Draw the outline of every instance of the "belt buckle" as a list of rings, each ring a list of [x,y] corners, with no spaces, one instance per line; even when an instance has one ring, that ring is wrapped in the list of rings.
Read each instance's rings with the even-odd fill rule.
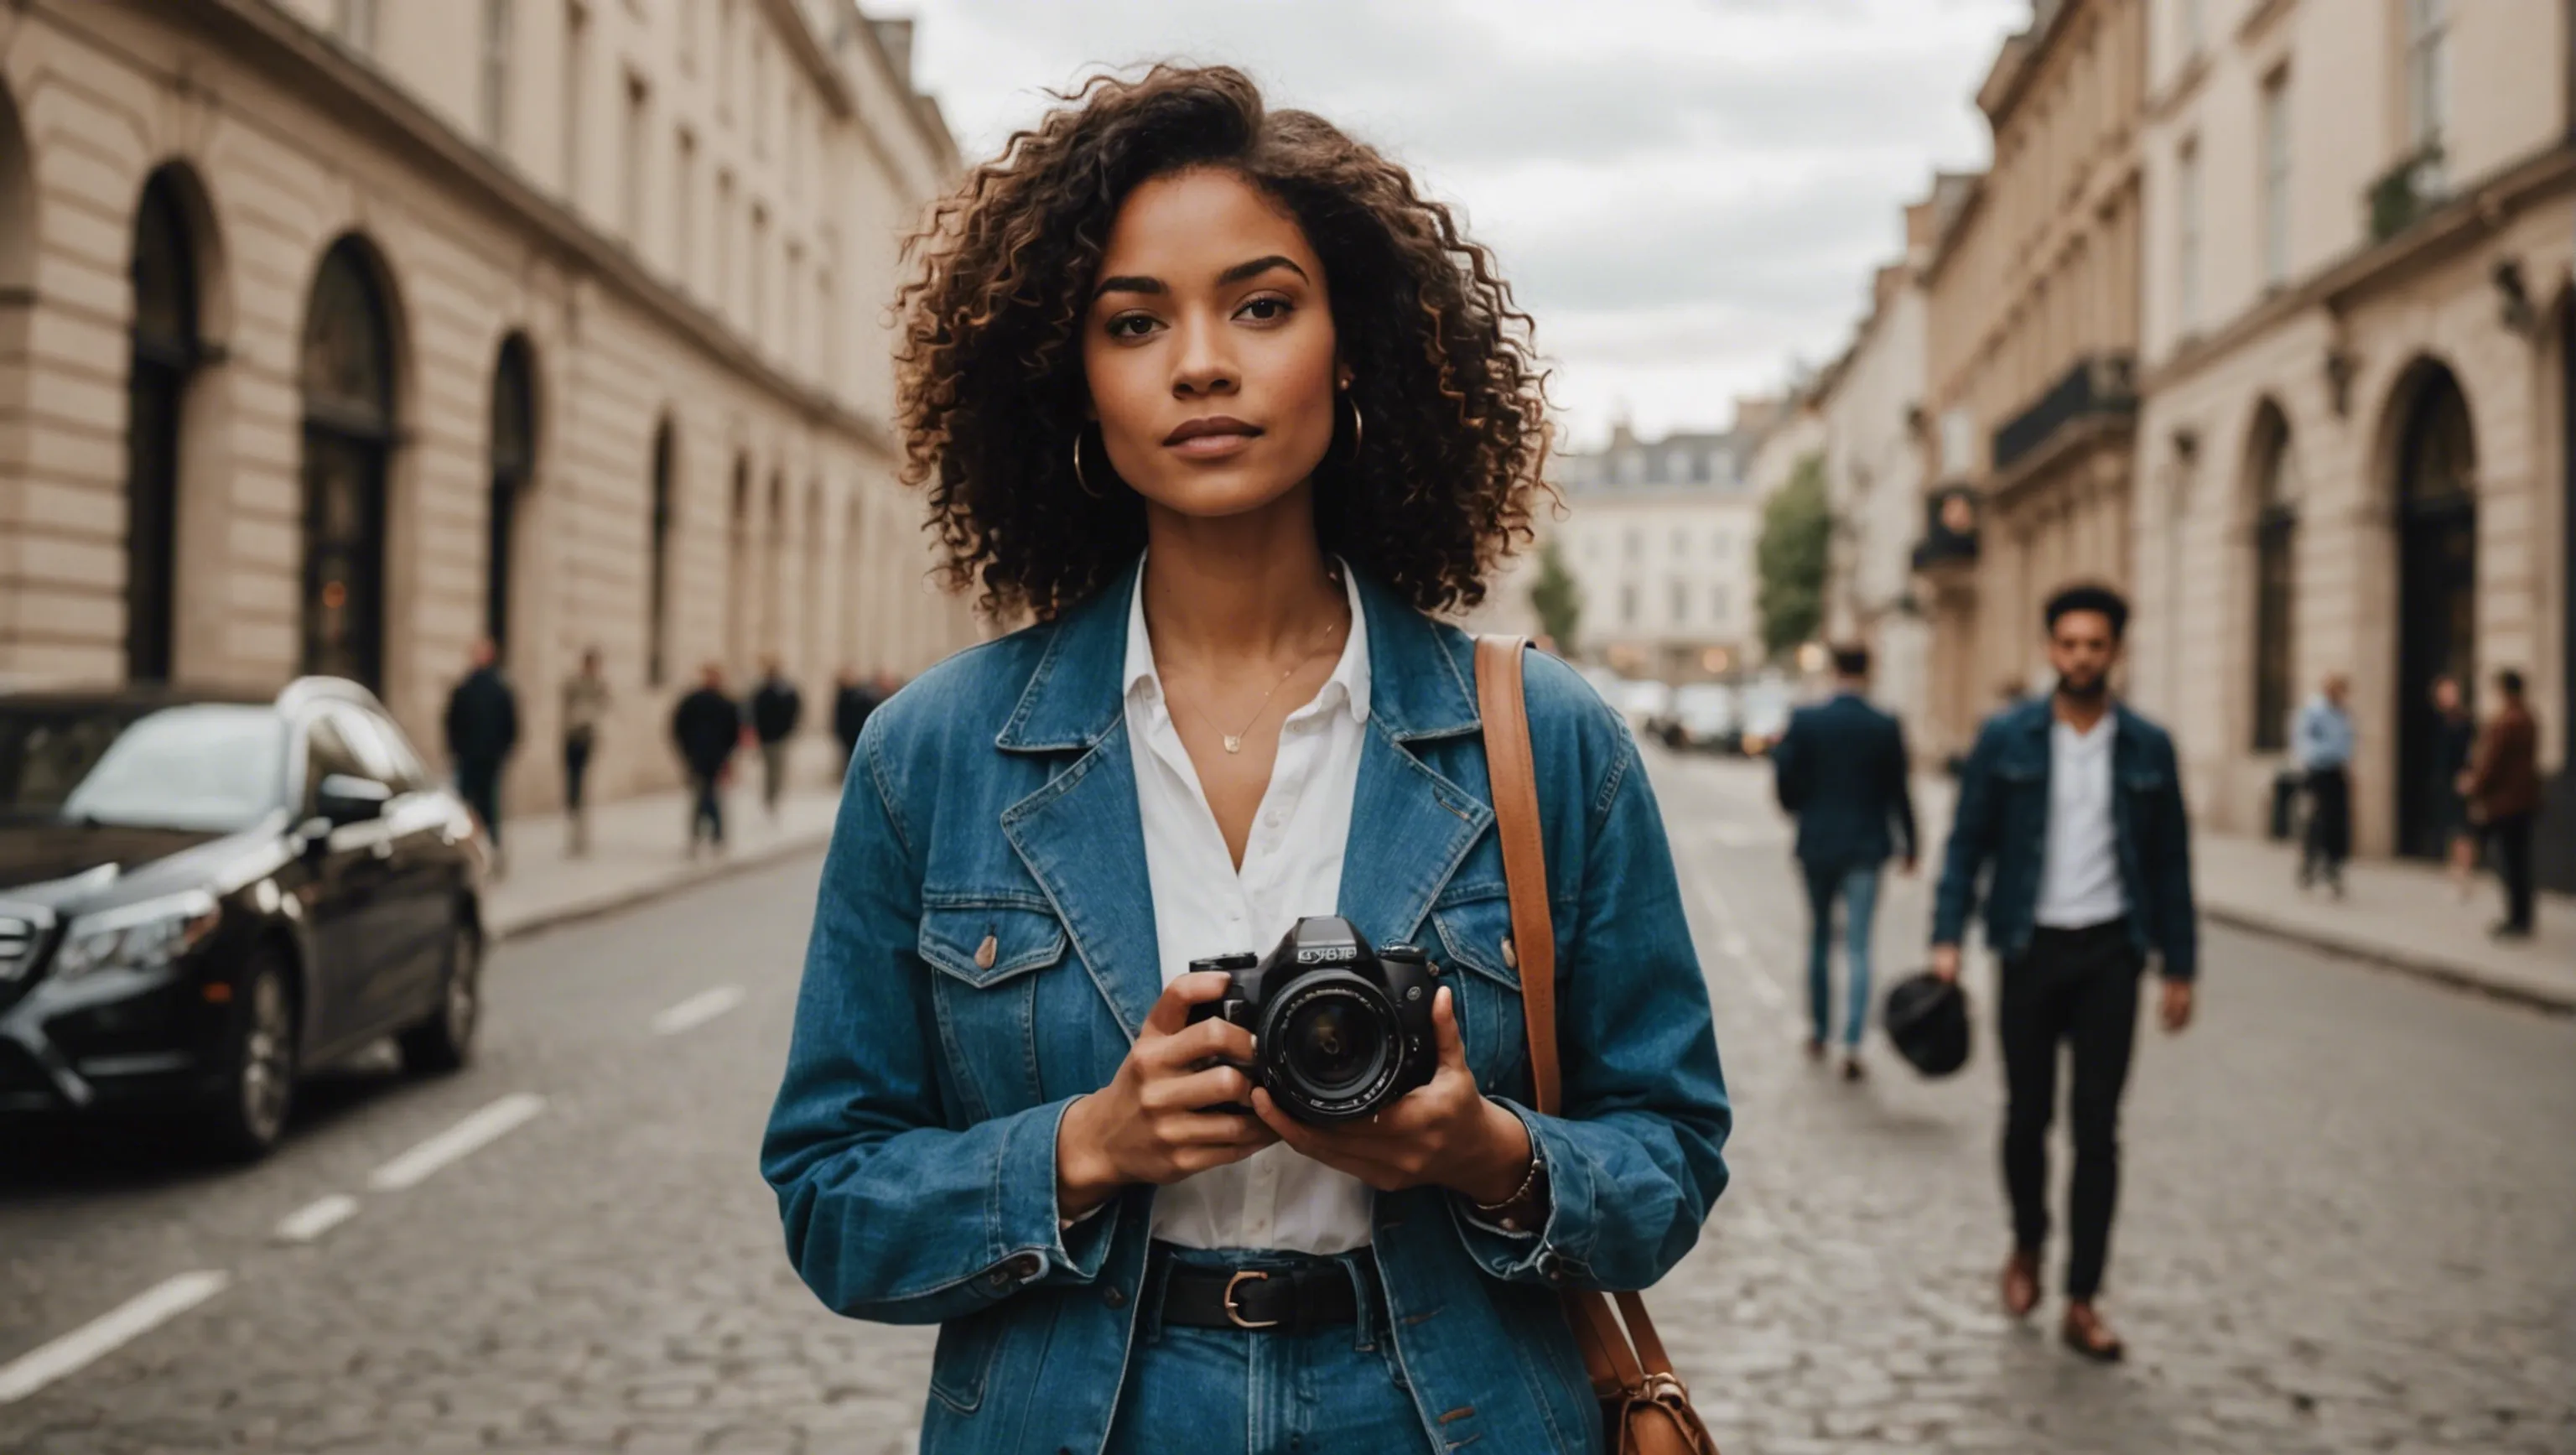
[[[1236,1301],[1236,1289],[1246,1280],[1267,1281],[1271,1275],[1266,1271],[1245,1269],[1235,1271],[1228,1281],[1222,1299],[1223,1310],[1228,1318],[1236,1327],[1247,1330],[1259,1330],[1278,1327],[1280,1320],[1253,1321],[1244,1317]]]

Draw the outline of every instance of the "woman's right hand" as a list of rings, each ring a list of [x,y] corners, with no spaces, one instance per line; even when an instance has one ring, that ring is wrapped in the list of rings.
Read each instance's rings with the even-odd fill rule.
[[[1248,1105],[1252,1081],[1235,1066],[1210,1063],[1220,1059],[1249,1064],[1255,1047],[1250,1032],[1217,1019],[1188,1022],[1191,1007],[1220,998],[1230,979],[1220,972],[1185,973],[1166,987],[1109,1086],[1075,1101],[1060,1120],[1057,1149],[1057,1197],[1060,1216],[1081,1216],[1133,1182],[1166,1185],[1198,1172],[1238,1161],[1275,1142],[1277,1137],[1255,1116],[1202,1110],[1223,1103]]]

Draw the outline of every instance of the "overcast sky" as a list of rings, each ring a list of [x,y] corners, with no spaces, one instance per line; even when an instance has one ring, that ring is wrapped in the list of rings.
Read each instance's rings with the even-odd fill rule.
[[[1404,161],[1431,192],[1463,207],[1473,234],[1496,251],[1556,370],[1552,391],[1578,446],[1596,443],[1623,409],[1646,434],[1726,424],[1734,394],[1777,386],[1797,359],[1820,364],[1840,349],[1864,306],[1869,271],[1898,251],[1901,203],[1922,194],[1932,168],[1983,165],[1986,136],[1970,97],[2002,36],[2028,15],[2024,0],[1077,0],[891,0],[875,13],[914,13],[916,82],[937,97],[969,158],[984,157],[1047,104],[1044,94],[1096,69],[1167,57],[1234,63],[1254,73],[1274,103],[1308,107]]]

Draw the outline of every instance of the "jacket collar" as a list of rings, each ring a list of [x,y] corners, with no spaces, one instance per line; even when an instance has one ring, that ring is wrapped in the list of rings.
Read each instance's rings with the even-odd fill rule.
[[[1121,719],[1129,614],[1142,560],[1140,556],[1100,590],[1059,618],[1008,722],[994,740],[998,749],[1014,752],[1077,752],[1096,746]],[[1362,602],[1369,651],[1369,713],[1399,742],[1464,735],[1481,730],[1473,690],[1452,646],[1454,636],[1367,573],[1354,569],[1351,575]]]

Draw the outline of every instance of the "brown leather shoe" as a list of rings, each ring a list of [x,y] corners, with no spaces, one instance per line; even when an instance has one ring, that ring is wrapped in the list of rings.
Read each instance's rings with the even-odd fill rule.
[[[2001,1291],[2003,1305],[2007,1314],[2016,1319],[2027,1318],[2040,1300],[2039,1259],[2037,1251],[2016,1249],[2009,1257],[2001,1276]]]
[[[2126,1347],[2089,1302],[2072,1302],[2067,1306],[2061,1329],[2061,1340],[2068,1348],[2093,1361],[2107,1363],[2121,1361]]]

